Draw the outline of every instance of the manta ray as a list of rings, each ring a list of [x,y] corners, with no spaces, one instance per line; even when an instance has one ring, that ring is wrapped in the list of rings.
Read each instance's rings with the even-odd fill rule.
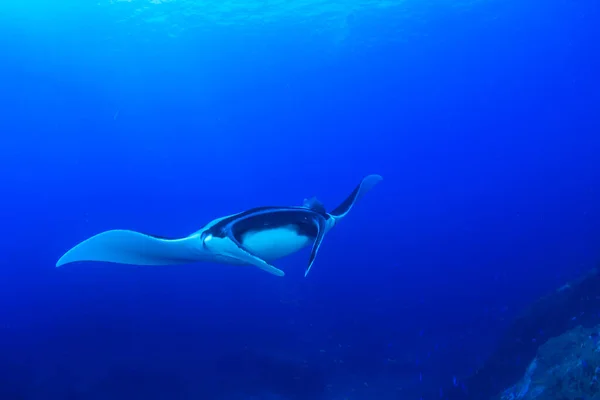
[[[348,197],[336,208],[330,212],[315,198],[305,199],[302,206],[265,206],[218,218],[208,223],[201,229],[185,237],[170,239],[129,230],[111,230],[99,233],[78,244],[65,253],[57,262],[56,267],[75,262],[89,261],[150,266],[186,264],[201,262],[254,266],[276,276],[285,276],[284,272],[272,265],[272,262],[296,252],[312,243],[312,249],[305,273],[305,278],[311,269],[325,234],[347,215],[357,201],[383,179],[378,175],[365,176]]]

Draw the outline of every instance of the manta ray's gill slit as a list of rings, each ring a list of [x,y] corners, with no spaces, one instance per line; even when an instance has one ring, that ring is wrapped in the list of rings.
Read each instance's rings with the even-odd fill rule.
[[[165,240],[175,240],[175,238],[164,236],[151,234],[145,233],[143,233],[147,236],[158,239]]]

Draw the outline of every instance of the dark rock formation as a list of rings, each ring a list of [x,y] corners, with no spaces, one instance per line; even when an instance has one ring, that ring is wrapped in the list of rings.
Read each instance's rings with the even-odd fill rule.
[[[600,323],[600,273],[595,269],[583,277],[567,284],[550,294],[538,300],[517,317],[503,335],[495,350],[474,375],[463,380],[464,385],[449,388],[446,392],[450,399],[488,400],[521,379],[537,354],[538,348],[550,339],[561,335],[579,325],[585,328],[590,328]]]
[[[538,354],[530,364],[521,380],[498,395],[496,400],[583,400],[600,399],[600,343],[598,339],[598,327],[586,329],[579,326],[559,336],[551,339],[538,349]]]

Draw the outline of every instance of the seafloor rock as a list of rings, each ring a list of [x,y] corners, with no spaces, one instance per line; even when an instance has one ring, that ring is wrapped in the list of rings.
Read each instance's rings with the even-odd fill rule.
[[[524,376],[518,383],[507,389],[495,398],[501,400],[585,400],[600,399],[600,342],[598,338],[599,326],[592,328],[584,328],[578,325],[577,327],[557,337],[549,339],[544,345],[540,346],[536,356],[527,369]]]
[[[559,337],[579,325],[587,329],[597,326],[600,322],[600,269],[596,268],[590,271],[580,278],[572,281],[533,303],[514,319],[498,341],[495,349],[473,375],[462,379],[464,386],[448,387],[444,390],[449,400],[488,400],[522,378],[543,345],[553,338]]]

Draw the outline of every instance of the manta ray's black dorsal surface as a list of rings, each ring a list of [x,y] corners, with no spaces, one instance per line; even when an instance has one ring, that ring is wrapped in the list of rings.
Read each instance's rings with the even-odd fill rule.
[[[267,235],[271,233],[275,241],[277,236],[285,235],[286,231],[313,241],[313,245],[306,273],[310,270],[325,234],[327,221],[331,219],[321,204],[316,202],[310,207],[258,207],[227,218],[216,224],[203,234],[222,238],[229,237],[240,249],[257,257],[246,245],[245,238],[249,235],[254,235],[262,233]]]
[[[214,236],[219,237],[232,236],[239,240],[245,233],[265,231],[271,230],[288,226],[292,226],[296,228],[298,233],[314,239],[318,236],[318,225],[314,222],[320,219],[325,220],[331,217],[324,212],[321,213],[310,208],[300,207],[262,207],[254,208],[232,216],[221,221],[212,227],[206,232]]]

